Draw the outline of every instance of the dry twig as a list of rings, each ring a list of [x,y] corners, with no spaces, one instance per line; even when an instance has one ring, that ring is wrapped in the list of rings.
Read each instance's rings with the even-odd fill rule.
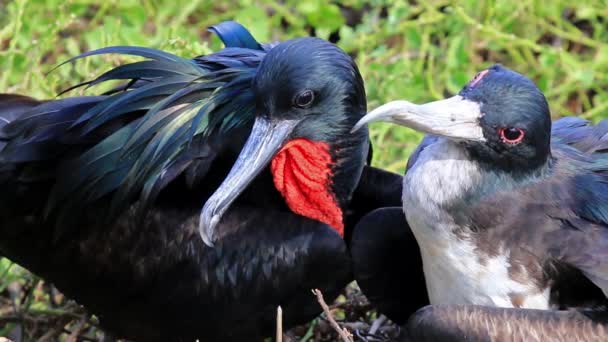
[[[282,342],[283,337],[282,320],[282,310],[281,306],[278,306],[277,309],[276,328],[276,342]]]
[[[70,334],[67,339],[67,342],[77,342],[80,335],[85,327],[86,322],[88,321],[88,317],[87,316],[83,316],[78,322],[71,333]]]
[[[321,306],[326,315],[328,320],[334,329],[340,336],[344,342],[354,342],[352,335],[346,328],[342,328],[335,320],[332,315],[328,306],[324,300],[322,292],[318,289],[313,289],[312,292],[317,298],[317,300]]]

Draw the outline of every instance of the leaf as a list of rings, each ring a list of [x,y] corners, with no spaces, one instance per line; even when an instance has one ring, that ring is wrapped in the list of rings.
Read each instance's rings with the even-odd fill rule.
[[[319,0],[313,1],[303,1],[298,4],[298,8],[306,17],[309,23],[318,30],[326,30],[326,32],[332,32],[339,29],[342,25],[346,24],[339,7],[335,4],[329,3]]]

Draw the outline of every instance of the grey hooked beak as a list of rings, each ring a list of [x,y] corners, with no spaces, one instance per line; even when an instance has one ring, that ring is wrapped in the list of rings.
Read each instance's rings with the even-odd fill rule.
[[[406,101],[395,101],[387,103],[366,114],[353,128],[353,132],[370,122],[381,121],[402,125],[425,133],[443,136],[459,140],[480,141],[485,141],[479,121],[482,115],[479,103],[465,99],[460,94],[446,99],[419,105]]]
[[[206,202],[200,215],[199,226],[199,232],[205,244],[212,247],[216,239],[216,228],[222,216],[234,201],[247,187],[250,183],[267,165],[284,143],[299,121],[293,120],[272,121],[262,117],[257,117],[254,124],[250,135],[231,170],[220,186]]]

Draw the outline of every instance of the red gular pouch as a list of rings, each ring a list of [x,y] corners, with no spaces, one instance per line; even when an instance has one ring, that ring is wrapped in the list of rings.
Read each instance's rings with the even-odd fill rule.
[[[332,172],[331,167],[333,161],[329,151],[329,144],[322,142],[315,142],[299,138],[290,141],[276,154],[271,163],[271,169],[275,186],[284,198],[289,208],[295,213],[324,223],[330,226],[342,236],[344,232],[343,214],[333,193],[330,188]]]

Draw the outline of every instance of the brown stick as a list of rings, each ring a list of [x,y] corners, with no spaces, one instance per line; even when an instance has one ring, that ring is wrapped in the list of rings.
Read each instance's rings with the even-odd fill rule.
[[[336,332],[340,335],[341,339],[345,342],[354,342],[352,334],[345,328],[340,327],[340,325],[336,322],[331,313],[328,306],[324,300],[322,292],[318,289],[313,289],[312,292],[317,298],[317,300],[321,306],[326,315],[328,320]]]

